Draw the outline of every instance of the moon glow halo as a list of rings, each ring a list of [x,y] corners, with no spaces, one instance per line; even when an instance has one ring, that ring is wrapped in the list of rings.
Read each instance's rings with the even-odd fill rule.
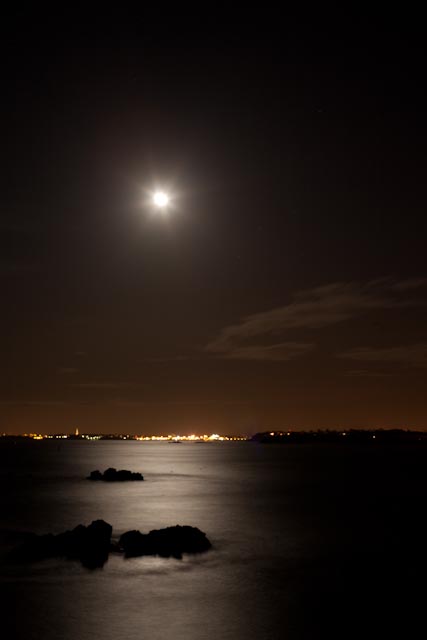
[[[163,209],[167,208],[170,203],[170,198],[166,192],[162,191],[157,191],[153,194],[152,199],[152,201],[154,206],[159,209]]]

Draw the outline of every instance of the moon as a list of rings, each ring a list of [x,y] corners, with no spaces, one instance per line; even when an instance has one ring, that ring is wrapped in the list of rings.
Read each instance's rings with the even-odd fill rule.
[[[152,197],[152,201],[154,206],[159,209],[163,209],[167,208],[170,203],[170,198],[168,194],[166,192],[162,191],[156,191],[153,195]]]

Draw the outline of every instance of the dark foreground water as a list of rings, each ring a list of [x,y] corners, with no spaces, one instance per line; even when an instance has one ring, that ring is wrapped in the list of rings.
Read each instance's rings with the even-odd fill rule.
[[[0,445],[1,591],[2,637],[23,639],[184,640],[314,638],[388,638],[392,631],[404,638],[423,638],[426,586],[426,447],[365,447],[292,445],[287,446],[246,443],[180,444],[125,442],[42,442]],[[129,529],[147,530],[177,524],[189,524],[203,529],[215,547],[207,554],[174,559],[146,558],[128,559],[113,555],[102,570],[89,571],[73,561],[50,560],[27,566],[14,566],[4,562],[4,553],[22,531],[57,532],[100,518],[112,524],[114,538]],[[91,470],[111,466],[143,472],[146,482],[117,484],[92,483],[84,479]]]

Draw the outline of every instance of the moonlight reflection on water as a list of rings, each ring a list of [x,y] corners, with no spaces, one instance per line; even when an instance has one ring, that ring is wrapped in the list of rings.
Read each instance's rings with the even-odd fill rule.
[[[57,532],[100,518],[112,523],[114,539],[132,528],[147,531],[177,524],[195,525],[206,533],[214,548],[201,556],[183,555],[183,559],[141,558],[127,559],[111,555],[104,569],[91,572],[70,561],[50,560],[29,566],[2,566],[6,623],[15,624],[16,638],[94,638],[135,638],[212,640],[219,637],[250,640],[262,638],[309,638],[343,631],[345,637],[356,637],[369,622],[371,629],[386,629],[391,623],[389,608],[395,607],[393,627],[405,629],[409,638],[417,615],[406,616],[421,597],[415,579],[422,572],[425,524],[420,506],[427,496],[423,475],[426,448],[311,446],[269,446],[250,443],[213,443],[200,448],[189,443],[175,448],[162,443],[116,442],[66,442],[59,452],[52,442],[21,444],[8,451],[1,447],[2,473],[8,476],[9,492],[1,495],[4,546],[14,531]],[[92,483],[85,480],[91,468],[112,466],[141,470],[146,480],[142,483]]]

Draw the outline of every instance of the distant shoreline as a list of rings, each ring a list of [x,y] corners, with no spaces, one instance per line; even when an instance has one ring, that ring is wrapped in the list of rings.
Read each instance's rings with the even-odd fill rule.
[[[0,442],[12,442],[54,440],[58,442],[64,441],[103,441],[160,442],[172,443],[205,444],[217,442],[248,442],[266,444],[322,444],[329,443],[350,444],[415,443],[427,443],[427,432],[421,431],[398,429],[351,429],[345,430],[269,431],[259,432],[251,436],[219,436],[215,434],[211,436],[146,436],[127,434],[83,434],[79,435],[69,434],[0,434]]]
[[[266,444],[302,444],[306,443],[323,444],[328,443],[351,444],[386,444],[421,443],[427,443],[427,432],[398,429],[389,429],[365,430],[351,429],[342,431],[334,430],[302,431],[285,431],[263,432],[255,434],[250,440],[254,442]]]

